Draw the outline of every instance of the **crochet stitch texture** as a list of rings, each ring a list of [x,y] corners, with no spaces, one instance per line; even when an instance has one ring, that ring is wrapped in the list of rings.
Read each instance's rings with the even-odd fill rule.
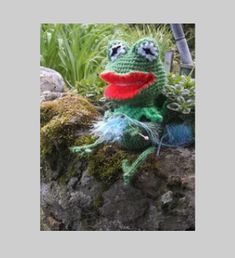
[[[109,61],[106,66],[104,72],[100,73],[100,78],[109,83],[104,90],[104,96],[110,101],[119,106],[113,110],[106,111],[103,119],[95,124],[93,132],[98,138],[94,144],[90,145],[71,148],[75,152],[90,152],[92,148],[104,142],[116,142],[126,149],[131,150],[144,150],[139,156],[130,166],[127,161],[123,161],[122,167],[124,174],[124,181],[127,185],[137,169],[149,154],[155,151],[156,140],[158,137],[158,131],[163,118],[161,113],[154,104],[155,100],[166,83],[166,73],[159,57],[159,51],[156,43],[153,39],[145,38],[138,41],[130,47],[126,42],[116,40],[109,43],[108,50],[108,57]]]
[[[120,105],[138,106],[142,107],[147,106],[153,106],[153,101],[158,95],[161,91],[163,87],[166,83],[166,73],[163,65],[160,59],[158,53],[155,60],[150,61],[146,58],[138,54],[138,50],[141,45],[149,42],[153,43],[158,50],[157,44],[151,39],[145,38],[136,42],[133,46],[129,47],[126,43],[119,41],[110,42],[109,49],[117,42],[119,42],[124,45],[127,49],[125,53],[120,54],[114,61],[110,61],[106,66],[104,73],[107,72],[112,72],[116,74],[125,75],[135,72],[151,73],[156,76],[156,81],[148,86],[148,87],[144,89],[138,94],[132,98],[124,100],[126,101],[111,98],[105,94],[105,96],[112,101]],[[103,74],[101,73],[101,79]]]
[[[135,78],[138,76],[137,80],[141,81],[141,78],[145,79],[146,75],[151,74],[155,77],[155,80],[149,84],[132,97],[125,99],[116,98],[111,94],[107,94],[110,85],[106,87],[104,93],[105,97],[120,106],[112,112],[115,113],[123,113],[133,119],[141,121],[147,121],[156,123],[160,123],[163,119],[161,113],[154,105],[154,101],[159,94],[166,83],[166,73],[158,54],[158,45],[151,39],[145,38],[138,41],[130,47],[125,42],[119,41],[114,41],[109,44],[108,51],[110,61],[106,66],[105,71],[99,76],[110,83],[111,80],[111,91],[112,89],[112,80],[105,78],[106,74],[122,75],[124,79],[114,78],[113,83],[120,92],[122,92],[124,88],[130,88],[135,83]],[[122,144],[123,147],[130,150],[138,150],[143,149],[152,144],[150,141],[146,140],[140,135],[136,133],[132,136],[130,128],[124,134]],[[125,49],[115,60],[111,60],[112,48],[113,46],[117,46],[118,44]],[[157,51],[154,59],[150,61],[149,59],[144,56],[139,54],[140,50],[148,52],[151,51],[150,46],[155,48]],[[134,73],[133,77],[126,81],[127,76]],[[119,86],[120,82],[124,84]]]

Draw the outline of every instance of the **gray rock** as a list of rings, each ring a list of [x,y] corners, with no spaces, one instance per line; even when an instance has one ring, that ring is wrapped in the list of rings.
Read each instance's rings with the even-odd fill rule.
[[[130,226],[124,225],[121,221],[117,220],[110,220],[106,218],[99,218],[97,221],[97,222],[93,227],[94,230],[101,231],[129,231],[133,229]]]
[[[156,206],[152,203],[153,204],[150,204],[149,208],[145,216],[138,221],[137,222],[137,228],[139,228],[142,230],[146,230],[151,231],[158,230],[159,228],[160,223],[162,220],[162,214],[160,210],[158,210]]]
[[[162,204],[164,205],[167,204],[171,203],[173,200],[173,192],[171,191],[169,191],[167,192],[161,196],[161,200],[160,198]]]
[[[40,90],[41,94],[44,92],[63,92],[64,90],[65,84],[63,79],[61,75],[56,71],[52,69],[44,67],[40,67]]]
[[[169,149],[165,150],[161,153],[160,160],[160,165],[158,173],[162,176],[166,178],[174,177],[179,176],[180,178],[184,178],[189,176],[194,175],[195,171],[195,151],[194,149],[182,148],[178,148],[176,149]]]
[[[76,187],[76,191],[72,193],[71,192],[71,197],[69,201],[69,203],[73,205],[75,204],[84,209],[92,209],[95,205],[96,200],[101,196],[103,189],[102,190],[102,185],[100,182],[96,181],[94,177],[89,175],[87,169],[83,174],[79,184]]]
[[[162,206],[162,218],[159,224],[159,230],[181,231],[190,230],[194,230],[195,228],[195,213],[194,202],[194,198],[190,197],[195,194],[191,194],[193,193],[187,194],[186,192],[185,196],[180,197],[178,196],[177,198],[177,193],[174,193],[174,195],[173,200],[169,203]]]
[[[124,223],[128,222],[133,221],[144,214],[148,207],[148,202],[146,198],[142,195],[140,190],[136,189],[131,186],[127,186],[123,185],[123,181],[120,180],[114,184],[108,191],[104,192],[103,196],[104,200],[104,205],[100,209],[100,214],[112,220],[118,220]]]
[[[75,206],[71,206],[69,202],[69,192],[67,192],[65,188],[54,182],[47,184],[42,183],[41,186],[41,230],[71,230],[72,224],[76,229],[80,223],[81,216],[81,212],[79,208]]]
[[[76,177],[72,177],[69,181],[67,186],[70,191],[71,191],[75,188],[78,181],[78,178]]]
[[[56,178],[45,183],[42,178],[41,189],[41,230],[77,230],[120,231],[143,230],[176,231],[195,230],[195,189],[194,182],[195,178],[194,171],[194,148],[189,148],[183,149],[179,149],[167,149],[161,152],[161,156],[157,159],[159,163],[159,167],[155,170],[149,170],[139,171],[132,185],[125,186],[121,179],[113,183],[108,189],[103,187],[102,183],[98,181],[88,173],[87,167],[77,159],[70,168],[80,173],[73,173],[73,175],[67,183],[63,185],[58,183]]]
[[[134,186],[139,189],[145,194],[151,198],[155,198],[159,196],[160,195],[162,190],[163,180],[162,178],[158,177],[154,171],[140,171],[136,177],[136,179],[134,183]]]
[[[57,92],[45,91],[41,93],[41,102],[46,101],[50,101],[55,99],[60,98],[66,95],[66,93]]]

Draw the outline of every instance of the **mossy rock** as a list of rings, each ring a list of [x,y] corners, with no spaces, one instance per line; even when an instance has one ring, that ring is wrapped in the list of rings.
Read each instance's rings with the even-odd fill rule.
[[[69,147],[76,146],[80,146],[93,143],[96,139],[94,136],[90,135],[88,130],[90,126],[96,119],[99,115],[95,107],[82,97],[75,95],[67,95],[65,97],[51,101],[41,103],[41,158],[44,174],[52,174],[52,171],[56,171],[56,175],[53,178],[59,177],[59,182],[62,184],[66,184],[69,182],[70,178],[75,176],[79,177],[77,167],[80,161],[84,164],[87,164],[89,173],[91,175],[108,186],[112,184],[117,179],[122,177],[122,162],[126,159],[131,163],[137,158],[140,153],[138,152],[131,152],[122,148],[116,144],[109,145],[107,144],[99,146],[93,152],[88,155],[82,156],[70,152]],[[149,166],[153,164],[145,161],[138,170],[149,169]],[[45,169],[49,164],[49,170]]]
[[[104,145],[100,147],[98,147],[96,151],[90,154],[88,158],[88,166],[89,174],[93,176],[98,180],[103,182],[105,185],[109,185],[119,178],[122,177],[122,161],[127,158],[129,162],[131,162],[135,159],[137,155],[135,153],[131,153],[126,151],[122,149],[117,145],[115,144],[111,144],[113,145]]]
[[[41,160],[49,162],[52,167],[56,167],[59,159],[65,162],[70,158],[72,154],[70,153],[69,148],[75,144],[77,144],[79,131],[88,130],[90,126],[99,115],[95,107],[84,98],[80,96],[76,95],[69,95],[62,98],[51,101],[41,103],[41,127],[40,136],[41,144],[40,148],[41,152]],[[89,136],[85,136],[86,140],[82,139],[80,141],[90,142],[94,139]]]
[[[86,134],[82,135],[74,141],[74,146],[78,146],[87,145],[94,143],[96,139],[96,137],[90,134]]]
[[[97,149],[88,156],[87,160],[88,164],[88,168],[89,174],[93,176],[98,180],[105,184],[103,186],[109,186],[114,183],[118,179],[123,177],[122,164],[123,160],[127,159],[130,164],[136,160],[141,152],[131,152],[122,148],[116,144],[108,145],[107,144],[97,148]],[[153,172],[158,170],[159,164],[157,156],[155,154],[151,154],[143,163],[137,170],[134,177],[145,171],[149,171]]]

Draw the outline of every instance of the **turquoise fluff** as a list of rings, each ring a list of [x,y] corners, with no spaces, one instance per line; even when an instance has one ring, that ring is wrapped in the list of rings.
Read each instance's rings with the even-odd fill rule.
[[[192,128],[190,125],[182,124],[168,124],[170,125],[166,125],[162,139],[162,145],[165,146],[170,147],[174,147],[185,146],[190,144],[194,141],[193,137],[193,133]]]

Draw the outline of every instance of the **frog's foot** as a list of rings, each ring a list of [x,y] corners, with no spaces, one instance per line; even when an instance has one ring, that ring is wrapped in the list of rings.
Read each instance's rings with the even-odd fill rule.
[[[102,143],[103,142],[99,139],[94,142],[94,143],[86,145],[80,146],[74,146],[69,148],[71,152],[76,153],[80,153],[78,154],[84,155],[89,153],[92,152],[93,149]]]
[[[122,168],[124,175],[123,174],[124,184],[128,185],[129,184],[131,179],[135,173],[137,169],[147,157],[150,154],[155,152],[155,147],[150,147],[147,149],[139,155],[139,157],[130,165],[128,164],[128,160],[123,160],[122,164]]]

